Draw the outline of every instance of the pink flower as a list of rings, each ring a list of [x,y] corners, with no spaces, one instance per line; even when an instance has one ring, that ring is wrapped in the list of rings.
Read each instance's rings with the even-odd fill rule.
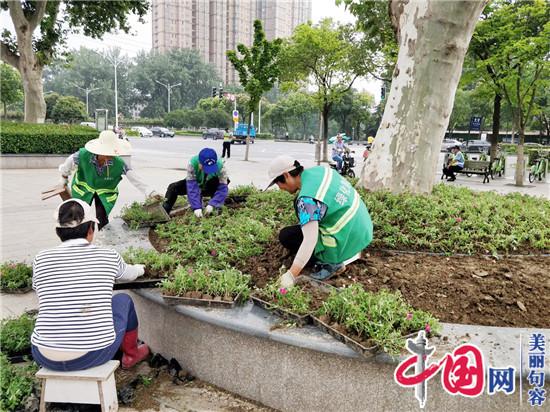
[[[279,291],[282,295],[284,295],[288,293],[288,290],[285,288],[280,288]]]
[[[413,318],[413,314],[409,312],[408,314],[407,312],[406,320],[411,320]]]
[[[211,250],[210,254],[212,255],[210,256],[216,257],[218,255],[217,251],[213,249],[214,250]]]
[[[458,217],[455,219],[457,223],[461,223],[462,222],[462,218]]]
[[[430,333],[431,332],[431,328],[428,322],[425,326],[425,329],[426,333]]]
[[[193,273],[193,269],[192,268],[188,268],[188,274],[192,274]]]

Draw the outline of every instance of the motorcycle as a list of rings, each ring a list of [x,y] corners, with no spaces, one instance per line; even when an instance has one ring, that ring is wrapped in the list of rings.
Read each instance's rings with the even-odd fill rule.
[[[347,176],[351,178],[355,178],[355,173],[353,169],[355,165],[355,159],[351,155],[351,153],[355,153],[354,151],[348,152],[350,151],[345,151],[342,156],[343,161],[342,164],[342,169],[338,172],[343,176]],[[337,170],[337,163],[330,163],[330,168]]]

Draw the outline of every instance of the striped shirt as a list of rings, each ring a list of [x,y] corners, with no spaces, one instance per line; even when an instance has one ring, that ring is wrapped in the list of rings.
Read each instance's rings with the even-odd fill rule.
[[[112,306],[113,283],[122,276],[126,269],[126,264],[118,253],[113,250],[94,246],[85,239],[72,239],[64,242],[58,247],[40,252],[33,261],[33,288],[36,290],[39,302],[39,313],[31,340],[34,346],[69,351],[91,351],[105,348],[115,341]]]

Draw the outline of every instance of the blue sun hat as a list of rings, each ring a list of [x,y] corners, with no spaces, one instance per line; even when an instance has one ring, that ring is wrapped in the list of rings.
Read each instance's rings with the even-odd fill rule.
[[[209,174],[213,174],[218,172],[217,155],[215,150],[211,148],[203,148],[199,153],[199,162],[202,166],[204,173]]]

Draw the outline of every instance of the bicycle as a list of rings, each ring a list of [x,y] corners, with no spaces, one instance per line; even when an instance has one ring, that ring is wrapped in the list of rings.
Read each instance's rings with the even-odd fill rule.
[[[498,174],[498,177],[502,177],[502,176],[505,172],[505,158],[506,157],[502,156],[501,157],[494,159],[491,165],[491,178],[494,179],[494,176]]]
[[[532,183],[536,180],[541,181],[546,177],[546,171],[548,168],[548,159],[542,158],[538,158],[535,162],[531,167],[529,175],[529,182]]]

